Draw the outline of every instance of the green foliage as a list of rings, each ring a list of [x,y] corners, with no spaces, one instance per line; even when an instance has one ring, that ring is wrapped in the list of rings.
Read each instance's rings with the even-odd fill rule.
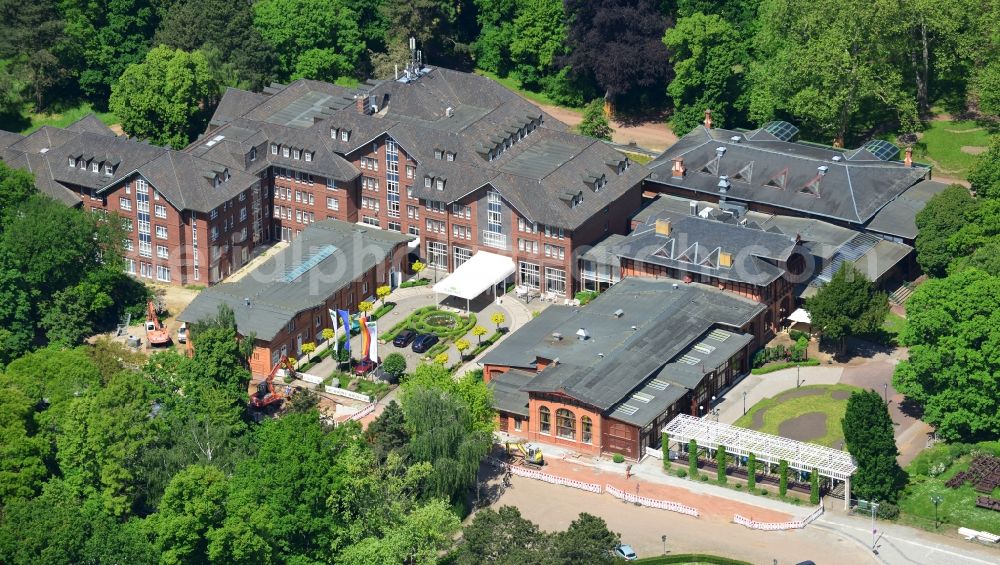
[[[724,484],[727,482],[726,470],[727,464],[727,454],[724,446],[720,445],[716,451],[717,475],[717,482]]]
[[[808,360],[796,362],[777,363],[751,369],[751,374],[758,375],[765,374],[797,366],[817,366],[821,364],[819,360],[815,359],[808,359]]]
[[[575,295],[575,299],[580,301],[580,305],[585,305],[601,294],[595,291],[578,291]]]
[[[625,456],[619,453],[614,453],[612,457],[613,462],[619,464],[623,463],[625,460]]]
[[[150,525],[155,534],[162,563],[176,564],[207,561],[207,532],[220,526],[225,514],[225,502],[228,489],[226,477],[218,468],[192,465],[174,475],[167,488],[159,507],[159,511],[151,520]]]
[[[9,212],[26,201],[37,192],[32,174],[26,170],[13,168],[0,161],[0,220]]]
[[[980,197],[992,199],[1000,199],[1000,135],[995,135],[991,140],[987,150],[978,157],[968,176],[973,191]]]
[[[275,50],[278,60],[278,75],[280,79],[307,78],[331,81],[340,76],[353,74],[355,67],[364,51],[364,45],[358,25],[358,14],[341,0],[262,0],[252,4],[254,26],[268,45]]]
[[[382,367],[383,371],[389,374],[397,377],[402,376],[406,369],[406,359],[402,354],[394,352],[390,354],[383,360]]]
[[[688,472],[693,479],[698,473],[698,446],[696,440],[690,439],[688,447],[688,463],[689,467]]]
[[[365,438],[372,446],[373,451],[380,460],[385,460],[390,453],[402,454],[409,439],[409,435],[406,429],[404,412],[398,403],[393,400],[388,403],[383,411],[368,427],[365,431]]]
[[[756,487],[756,457],[754,453],[750,453],[748,457],[747,466],[748,474],[747,487],[748,491],[752,492]]]
[[[5,507],[16,499],[30,499],[38,493],[49,473],[46,467],[46,461],[50,454],[50,445],[45,436],[36,433],[33,418],[34,406],[26,395],[15,388],[8,388],[0,398],[0,507]]]
[[[400,284],[400,288],[409,288],[413,287],[426,286],[431,282],[427,279],[420,278],[422,279],[418,279],[409,281],[405,281]]]
[[[748,62],[746,43],[736,28],[720,16],[696,12],[688,16],[680,18],[674,27],[667,30],[663,40],[669,50],[674,76],[667,87],[667,93],[675,106],[671,122],[673,132],[683,134],[700,125],[705,109],[712,109],[713,121],[722,126],[740,122],[736,119],[743,107],[742,93],[745,89],[743,72]]]
[[[456,396],[462,400],[469,412],[473,426],[478,431],[492,433],[496,424],[496,414],[492,407],[492,391],[475,371],[470,371],[458,379],[454,378],[450,372],[439,364],[421,364],[402,382],[401,395],[405,409],[407,397],[421,388],[425,388],[443,391]]]
[[[520,563],[540,563],[548,556],[551,549],[550,540],[547,534],[541,531],[537,525],[522,517],[519,510],[512,506],[504,506],[496,510],[486,508],[476,513],[472,521],[463,530],[463,542],[459,548],[455,562],[459,565],[477,565],[481,563],[513,564]]]
[[[846,338],[851,335],[859,335],[873,333],[879,329],[885,319],[888,308],[887,297],[852,264],[845,262],[834,275],[829,283],[825,285],[812,297],[807,299],[805,307],[811,317],[813,326],[822,331],[823,335],[837,343],[841,353],[846,347]]]
[[[499,331],[501,325],[506,322],[506,316],[501,312],[496,312],[491,315],[491,320],[496,326]]]
[[[898,453],[893,433],[893,424],[886,405],[880,395],[873,391],[855,391],[848,400],[847,408],[842,424],[846,447],[857,462],[858,468],[851,486],[859,499],[895,502],[907,481],[906,473],[900,468],[896,460]]]
[[[484,327],[479,325],[475,325],[471,331],[472,335],[476,336],[478,340],[478,343],[482,343],[482,336],[484,335],[489,331]]]
[[[604,519],[584,512],[564,531],[556,535],[553,541],[554,550],[563,563],[585,564],[614,564],[615,558],[610,551],[620,543],[620,535],[609,530]]]
[[[683,469],[684,468],[680,468],[676,470],[676,476],[679,478],[683,478],[687,477],[688,473],[687,470]]]
[[[691,564],[692,563],[722,565],[749,565],[749,562],[723,557],[705,554],[671,554],[671,555],[640,558],[634,562],[641,565]]]
[[[517,13],[510,27],[510,62],[525,88],[538,91],[546,77],[554,74],[557,58],[567,53],[566,36],[566,14],[561,0],[521,0],[516,3]]]
[[[216,103],[219,88],[209,69],[205,55],[197,51],[189,53],[160,46],[149,51],[143,62],[129,66],[112,89],[109,107],[119,116],[124,130],[131,135],[148,139],[159,145],[169,145],[177,149],[184,147],[201,132],[208,117],[208,110]]]
[[[901,337],[902,343],[909,347],[909,358],[898,365],[892,382],[896,389],[923,406],[924,410],[923,420],[936,428],[938,436],[948,441],[971,441],[996,437],[1000,432],[1000,392],[995,376],[998,369],[998,353],[995,346],[1000,306],[1000,279],[973,268],[966,269],[942,279],[932,279],[919,286],[908,301],[907,325]]]
[[[578,126],[579,132],[583,135],[603,140],[610,141],[613,133],[613,131],[604,113],[604,105],[602,99],[595,99],[585,106],[582,122]]]
[[[814,467],[810,473],[810,504],[814,505],[819,504],[820,499],[819,478],[818,470]]]
[[[669,454],[669,434],[665,432],[661,432],[661,444],[662,464],[665,469],[669,469],[671,465]]]
[[[966,188],[960,185],[951,185],[942,192],[932,197],[923,209],[916,214],[916,224],[918,232],[915,244],[917,252],[917,261],[923,271],[933,277],[941,277],[945,275],[948,264],[956,255],[951,239],[968,221],[977,204]]]
[[[786,496],[787,492],[788,480],[788,462],[783,459],[779,461],[779,496]]]

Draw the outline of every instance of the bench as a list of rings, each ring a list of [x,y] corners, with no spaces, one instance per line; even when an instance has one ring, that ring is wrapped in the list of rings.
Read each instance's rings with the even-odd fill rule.
[[[977,540],[992,543],[996,543],[1000,542],[1000,535],[998,535],[983,531],[978,531],[962,527],[958,529],[958,533],[970,541]]]

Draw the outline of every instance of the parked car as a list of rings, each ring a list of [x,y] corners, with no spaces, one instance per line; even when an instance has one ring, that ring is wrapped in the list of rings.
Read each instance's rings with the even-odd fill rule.
[[[622,544],[617,546],[615,550],[615,554],[618,558],[623,559],[628,561],[632,561],[637,559],[637,555],[631,546],[626,544]]]
[[[364,375],[372,371],[377,365],[381,363],[381,358],[377,362],[368,358],[364,358],[355,365],[354,371],[356,375]]]
[[[393,346],[401,348],[406,347],[417,335],[415,331],[407,329],[404,329],[398,333],[393,341]]]
[[[411,348],[414,353],[424,353],[439,341],[438,335],[433,334],[421,334],[414,339]]]
[[[177,336],[179,343],[186,343],[188,336],[186,322],[182,322],[178,330]]]

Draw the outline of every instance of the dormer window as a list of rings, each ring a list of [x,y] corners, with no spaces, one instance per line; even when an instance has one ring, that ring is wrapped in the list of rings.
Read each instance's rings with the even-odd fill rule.
[[[76,160],[74,158],[70,157],[68,160],[68,166],[71,168],[75,168],[76,164]]]
[[[432,178],[428,176],[424,178],[424,182],[425,188],[431,188],[432,186]]]
[[[91,171],[97,174],[100,170],[100,166],[99,164],[96,160],[91,163]]]
[[[301,151],[298,149],[294,149],[293,152],[293,159],[298,160],[300,159],[301,155]]]
[[[215,187],[221,186],[222,182],[220,175],[219,176],[218,174],[214,176],[214,181],[213,183]]]
[[[77,167],[81,169],[86,170],[86,164],[85,162],[82,158],[77,160]]]
[[[224,171],[224,180],[227,181],[231,179],[230,173],[227,168]]]
[[[338,137],[338,129],[336,128],[331,127],[330,131],[330,135],[331,139],[336,140]]]
[[[349,141],[350,133],[350,132],[346,130],[342,130],[340,133],[340,138],[342,142],[346,142]]]
[[[455,158],[456,154],[452,152],[447,152],[446,155],[446,160],[450,162],[455,160]]]
[[[310,162],[312,161],[312,152],[305,152],[304,156],[305,160],[305,161]]]
[[[444,189],[444,185],[445,183],[443,179],[436,179],[436,189],[440,191]]]
[[[290,149],[287,147],[282,147],[282,156],[287,159],[290,155]]]
[[[256,149],[255,147],[251,147],[249,154],[249,161],[252,162],[256,160]]]
[[[434,158],[438,160],[442,159],[442,151],[437,149],[435,149],[434,154]]]
[[[113,174],[113,166],[110,164],[105,164],[104,170],[104,174],[107,176],[112,176]]]
[[[276,144],[271,144],[270,146],[272,155],[277,155],[278,153],[278,145]]]

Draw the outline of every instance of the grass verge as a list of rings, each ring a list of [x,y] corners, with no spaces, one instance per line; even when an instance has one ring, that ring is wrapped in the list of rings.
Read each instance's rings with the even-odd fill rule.
[[[94,113],[104,124],[111,125],[119,122],[117,116],[110,112],[96,112],[89,103],[84,103],[79,106],[54,113],[30,113],[23,116],[24,121],[14,126],[20,126],[20,133],[26,135],[46,125],[63,128],[77,121],[90,113]],[[0,129],[7,129],[7,124],[0,124]]]
[[[762,412],[763,425],[757,431],[777,435],[781,424],[787,421],[812,412],[819,412],[826,415],[826,432],[821,436],[810,440],[811,443],[839,448],[843,441],[843,434],[840,422],[846,410],[847,399],[837,399],[832,397],[832,393],[840,391],[851,392],[860,389],[847,385],[812,385],[789,390],[774,397],[762,400],[752,407],[747,414],[738,419],[734,425],[739,427],[757,429],[752,426],[757,413]],[[801,391],[818,391],[818,393],[803,395]]]
[[[937,173],[947,176],[965,178],[977,158],[975,154],[962,150],[962,147],[988,147],[991,130],[973,120],[933,120],[927,123],[921,137],[913,146],[913,157],[915,161],[933,165]],[[898,143],[895,139],[895,135],[888,135],[886,139],[894,143]]]
[[[531,101],[544,105],[555,106],[579,113],[582,113],[582,108],[569,107],[558,104],[543,93],[527,90],[523,88],[519,79],[511,76],[505,77],[501,77],[491,72],[476,68],[475,73],[489,78],[499,83],[510,90]]]

